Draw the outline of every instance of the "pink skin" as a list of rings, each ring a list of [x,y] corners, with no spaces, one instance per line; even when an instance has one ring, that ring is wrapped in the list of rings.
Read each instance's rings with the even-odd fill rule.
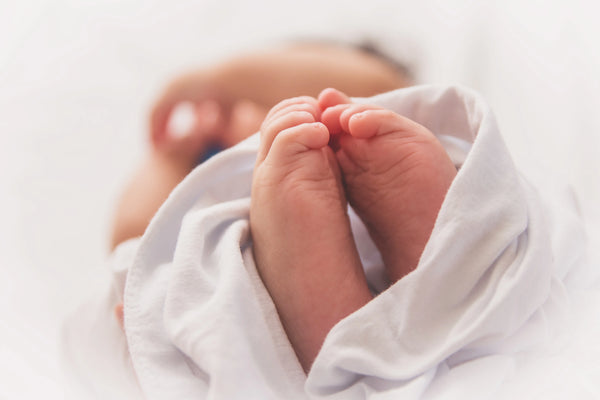
[[[336,323],[368,302],[371,297],[350,228],[345,195],[343,190],[339,168],[333,152],[328,146],[330,136],[326,126],[319,122],[320,112],[316,99],[309,97],[286,99],[271,110],[261,127],[261,142],[253,179],[250,218],[256,264],[262,279],[276,306],[284,328],[304,370],[309,370],[328,332]]]
[[[227,113],[214,101],[208,100],[195,105],[196,120],[190,130],[181,136],[165,130],[159,137],[153,137],[153,147],[126,187],[116,207],[114,224],[111,236],[111,249],[130,238],[141,236],[153,216],[172,190],[196,165],[209,144],[217,142],[224,147],[229,147],[258,130],[267,112],[264,108],[249,101],[239,101],[230,107]]]
[[[230,106],[227,110],[214,101],[206,100],[195,105],[195,122],[189,131],[180,136],[175,135],[164,127],[160,134],[152,137],[153,148],[125,190],[116,209],[115,221],[111,238],[111,247],[114,248],[125,240],[142,235],[152,217],[173,189],[197,164],[202,154],[210,143],[218,142],[224,148],[232,146],[257,131],[267,112],[263,107],[250,101],[241,100]],[[123,327],[123,304],[119,303],[114,310],[119,324]]]
[[[212,144],[217,144],[224,148],[231,147],[257,131],[267,112],[263,107],[248,100],[240,100],[228,105],[219,104],[216,100],[206,100],[194,105],[195,116],[193,124],[188,131],[180,135],[176,135],[166,127],[158,134],[151,136],[154,152],[169,158],[172,163],[184,166],[189,171],[196,166],[202,153]]]
[[[334,89],[326,89],[318,96],[319,107],[323,110],[321,120],[333,136],[332,142],[343,176],[346,194],[351,205],[366,225],[383,258],[389,278],[392,284],[416,268],[421,254],[428,240],[446,193],[456,174],[456,169],[441,144],[430,131],[415,122],[393,112],[370,105],[354,104],[346,95]]]
[[[184,164],[189,171],[196,164],[197,160],[209,143],[219,138],[224,122],[224,117],[219,104],[213,101],[205,101],[193,106],[195,115],[194,122],[188,131],[178,135],[176,135],[165,128],[163,136],[151,136],[154,151],[172,157],[172,162]]]
[[[395,281],[414,269],[431,232],[440,206],[456,171],[441,145],[427,129],[392,112],[375,107],[354,104],[341,92],[328,89],[321,93],[318,101],[309,97],[293,98],[281,102],[270,111],[261,127],[261,142],[253,180],[250,219],[258,271],[276,306],[284,328],[304,370],[309,370],[328,332],[337,322],[366,304],[371,298],[348,221],[346,196],[366,224],[383,257],[390,279]],[[155,152],[185,173],[192,167],[210,132],[215,132],[222,118],[205,118],[202,126],[196,126],[191,134],[184,138],[160,139],[155,143]],[[240,119],[240,126],[249,126],[261,113],[261,109],[248,107],[247,119]],[[122,325],[123,306],[118,304],[114,312]],[[180,176],[175,172],[167,181],[176,184]],[[198,107],[198,114],[211,110]]]

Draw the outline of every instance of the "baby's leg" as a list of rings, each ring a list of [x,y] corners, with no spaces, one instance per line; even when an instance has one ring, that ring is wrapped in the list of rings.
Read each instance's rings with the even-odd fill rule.
[[[393,283],[414,269],[428,240],[446,193],[456,174],[456,169],[442,146],[432,133],[424,127],[391,111],[368,105],[351,104],[348,98],[339,91],[327,88],[319,97],[320,108],[324,109],[322,120],[332,134],[338,131],[336,155],[342,170],[349,201],[366,225],[383,258],[389,277]]]
[[[250,222],[254,245],[254,255],[260,275],[276,306],[284,328],[304,370],[308,371],[328,332],[336,323],[368,302],[371,297],[350,228],[346,201],[335,156],[328,146],[329,134],[326,127],[318,121],[320,114],[315,98],[302,97],[283,101],[272,109],[261,128],[261,144],[253,178]]]

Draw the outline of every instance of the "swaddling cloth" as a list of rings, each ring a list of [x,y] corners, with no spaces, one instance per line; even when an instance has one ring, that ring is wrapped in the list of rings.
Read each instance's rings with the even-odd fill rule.
[[[352,227],[371,289],[381,293],[365,306],[333,326],[307,377],[303,372],[281,326],[273,304],[255,269],[248,219],[252,173],[259,139],[255,136],[198,167],[178,186],[152,221],[139,246],[125,288],[125,326],[132,362],[142,391],[148,399],[201,398],[219,399],[392,398],[483,398],[510,392],[522,355],[531,353],[553,338],[567,307],[568,277],[576,276],[582,264],[583,234],[569,203],[561,203],[560,213],[553,212],[559,199],[553,195],[551,204],[540,196],[540,188],[518,173],[504,145],[490,110],[477,95],[464,89],[423,86],[391,92],[364,101],[389,108],[429,128],[445,144],[460,170],[448,192],[417,269],[387,289],[380,258],[359,219],[351,212]],[[557,245],[557,238],[571,238],[571,246]]]

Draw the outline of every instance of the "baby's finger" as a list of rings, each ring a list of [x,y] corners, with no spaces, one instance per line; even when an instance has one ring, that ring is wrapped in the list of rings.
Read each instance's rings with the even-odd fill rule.
[[[166,88],[165,88],[156,101],[150,116],[150,132],[151,140],[154,146],[158,146],[164,143],[167,139],[169,134],[168,129],[169,121],[174,109],[180,102],[193,100],[189,97],[188,88],[186,82],[182,77],[170,83]]]
[[[150,132],[151,140],[154,146],[162,145],[173,132],[169,132],[169,123],[175,107],[181,103],[189,102],[200,105],[206,102],[216,102],[219,106],[222,118],[225,122],[229,120],[234,101],[227,94],[208,84],[203,84],[201,87],[194,83],[194,79],[185,76],[170,84],[157,101],[151,112],[150,119]]]
[[[160,145],[163,142],[167,135],[167,125],[172,111],[175,105],[175,103],[169,100],[160,100],[154,107],[151,112],[150,119],[150,135],[151,143],[156,147]]]

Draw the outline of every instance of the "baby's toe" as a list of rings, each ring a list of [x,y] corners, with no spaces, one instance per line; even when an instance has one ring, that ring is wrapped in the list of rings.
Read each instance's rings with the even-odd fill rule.
[[[284,100],[273,108],[263,123],[260,130],[261,140],[257,162],[260,163],[266,158],[276,137],[283,131],[289,128],[317,121],[320,117],[320,111],[316,105],[316,100],[312,98],[312,102],[307,102],[305,98],[296,98]]]
[[[357,105],[343,111],[340,116],[340,123],[343,128],[354,137],[365,139],[377,136],[387,135],[393,133],[408,137],[412,137],[421,134],[426,134],[426,129],[418,124],[390,110],[382,109],[371,106],[363,105]]]
[[[340,117],[343,112],[351,106],[350,104],[340,104],[333,106],[326,109],[322,112],[321,121],[329,130],[332,135],[335,135],[346,131],[341,124]]]
[[[348,104],[352,103],[351,99],[347,95],[340,91],[336,89],[331,88],[327,88],[320,93],[318,97],[318,104],[321,110],[324,110],[330,107],[342,104]]]
[[[261,140],[258,158],[258,162],[262,162],[267,156],[267,155],[271,150],[275,138],[287,129],[304,124],[314,123],[315,121],[313,115],[305,111],[292,111],[273,120],[269,124],[265,124],[261,130]]]
[[[311,123],[305,123],[282,130],[274,139],[270,150],[267,156],[269,160],[277,165],[284,165],[299,155],[305,152],[316,149],[320,149],[326,146],[329,141],[329,131],[321,122],[313,122]]]
[[[265,124],[292,110],[303,110],[313,113],[316,119],[319,119],[320,115],[320,109],[317,101],[315,98],[308,96],[301,96],[283,100],[277,104],[270,110],[265,118]]]

